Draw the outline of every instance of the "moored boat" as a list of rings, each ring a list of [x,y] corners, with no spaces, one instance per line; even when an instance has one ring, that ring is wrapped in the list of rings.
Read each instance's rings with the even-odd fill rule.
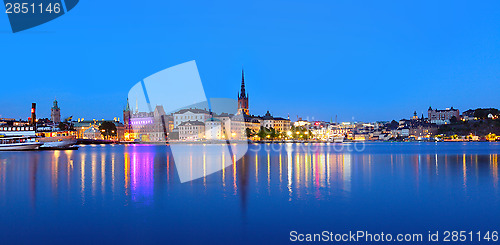
[[[336,135],[331,137],[327,140],[330,142],[339,143],[343,143],[345,138],[343,135]]]
[[[45,137],[37,138],[37,141],[43,143],[40,147],[40,149],[53,149],[62,148],[60,149],[68,148],[72,148],[77,142],[76,137],[74,136],[57,136],[55,137]]]
[[[43,143],[38,142],[32,137],[25,137],[21,136],[17,137],[13,136],[15,137],[0,137],[0,151],[6,151],[27,150],[35,150],[39,148]]]

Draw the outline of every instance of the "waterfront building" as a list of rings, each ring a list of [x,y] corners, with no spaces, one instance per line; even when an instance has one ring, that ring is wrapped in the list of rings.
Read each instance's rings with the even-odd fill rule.
[[[137,108],[135,112],[131,111],[127,100],[127,105],[124,111],[124,118],[125,140],[130,141],[137,140],[147,142],[165,142],[174,128],[174,123],[173,116],[165,113],[163,106],[159,105],[155,106],[153,112],[140,112]]]
[[[58,105],[58,101],[56,100],[54,100],[53,103],[53,107],[51,109],[51,121],[56,125],[60,123],[61,121],[60,109]]]
[[[262,119],[258,117],[252,116],[248,116],[244,114],[243,116],[245,121],[245,127],[254,133],[258,133],[260,129]]]
[[[439,125],[444,124],[449,124],[451,119],[454,117],[458,120],[460,119],[460,115],[459,110],[452,107],[451,108],[447,108],[444,110],[433,109],[432,107],[429,107],[428,112],[428,118],[431,123],[434,123]]]
[[[430,124],[422,123],[420,124],[412,125],[409,129],[409,136],[414,138],[417,139],[429,138],[434,135],[437,134],[438,130],[438,126],[435,124]]]
[[[215,118],[211,118],[205,122],[205,138],[208,140],[214,140],[225,139],[225,132],[223,129],[222,122],[219,120]]]
[[[315,121],[309,128],[312,134],[314,139],[323,140],[327,140],[331,137],[333,137],[333,134],[331,134],[331,129],[334,127],[329,127],[330,125],[329,123],[320,121]]]
[[[262,117],[262,121],[261,126],[265,127],[266,128],[273,128],[275,127],[274,123],[274,119],[271,115],[269,111],[267,111],[265,115]]]
[[[183,122],[178,126],[179,130],[179,140],[188,141],[196,141],[200,140],[205,139],[205,123],[198,121],[186,121],[184,122]]]
[[[125,140],[124,133],[125,135],[125,125],[120,122],[116,120],[104,120],[98,121],[100,120],[80,120],[76,122],[74,122],[74,128],[76,131],[76,137],[81,139],[85,139],[85,131],[93,127],[99,129],[99,126],[104,122],[111,122],[115,125],[117,130],[116,132],[116,136],[111,139],[122,141],[122,140]],[[93,139],[102,139],[98,137],[97,137]],[[88,132],[92,132],[94,130],[92,130]]]
[[[184,122],[193,121],[205,122],[207,120],[212,117],[210,112],[204,109],[189,108],[187,109],[183,109],[173,113],[174,127],[177,127]]]
[[[429,138],[437,134],[438,130],[438,125],[435,123],[431,123],[423,117],[419,118],[414,112],[414,116],[409,120],[405,119],[400,120],[398,129],[397,134],[402,137],[408,137],[420,140],[424,138]]]
[[[410,133],[410,131],[409,127],[402,127],[397,129],[396,134],[397,136],[405,138],[405,137],[409,137]]]
[[[354,130],[356,134],[369,134],[375,132],[376,129],[376,125],[369,123],[357,123]]]
[[[96,125],[91,125],[91,126],[84,130],[84,131],[82,134],[82,138],[85,139],[92,139],[94,140],[99,139],[103,139],[102,135],[99,129]]]
[[[295,122],[294,123],[294,127],[301,127],[306,129],[310,129],[309,128],[311,124],[309,121],[305,120],[301,119],[303,118],[297,118],[299,119]]]

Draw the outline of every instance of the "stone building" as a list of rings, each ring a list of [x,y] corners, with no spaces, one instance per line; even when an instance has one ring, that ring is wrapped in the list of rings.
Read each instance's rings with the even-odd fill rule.
[[[59,124],[61,122],[60,107],[59,109],[57,100],[54,100],[53,103],[53,107],[51,109],[51,121],[55,124]]]
[[[198,121],[187,121],[182,123],[178,126],[179,132],[179,140],[188,141],[196,141],[200,140],[205,139],[205,123]]]
[[[458,109],[454,109],[453,107],[449,108],[447,108],[444,110],[432,109],[432,107],[429,107],[428,112],[428,120],[432,123],[439,124],[437,125],[445,124],[449,124],[451,119],[454,117],[457,119],[460,119],[460,114]]]

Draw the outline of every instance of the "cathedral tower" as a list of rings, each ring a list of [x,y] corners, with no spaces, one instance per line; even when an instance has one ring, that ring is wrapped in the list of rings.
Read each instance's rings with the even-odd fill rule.
[[[60,109],[58,106],[58,104],[57,100],[54,100],[53,103],[53,107],[51,109],[51,121],[55,124],[59,124],[61,122]]]
[[[244,114],[249,115],[248,92],[247,94],[245,90],[244,76],[244,72],[242,69],[242,75],[241,90],[238,94],[238,113],[240,114]]]

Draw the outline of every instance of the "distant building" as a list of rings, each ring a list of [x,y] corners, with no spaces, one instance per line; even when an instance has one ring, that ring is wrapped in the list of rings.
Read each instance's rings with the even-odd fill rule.
[[[85,139],[89,139],[91,138],[86,137],[85,133],[88,129],[93,127],[99,129],[99,126],[104,122],[110,122],[114,123],[117,129],[116,136],[111,138],[120,141],[125,140],[125,125],[120,122],[113,120],[81,120],[77,122],[74,122],[74,128],[76,131],[76,137],[79,138]],[[92,128],[89,132],[89,133],[94,131]],[[94,138],[92,139],[102,139],[98,137]],[[88,133],[87,136],[89,135]]]
[[[208,140],[213,140],[224,139],[225,137],[225,132],[223,131],[222,122],[219,120],[215,118],[211,118],[205,122],[205,138]]]
[[[405,137],[412,137],[421,140],[425,138],[429,138],[435,135],[438,131],[438,127],[436,123],[431,123],[423,117],[419,118],[415,112],[413,116],[410,120],[403,119],[399,121],[399,126],[396,132],[396,136]]]
[[[211,118],[211,115],[209,111],[202,109],[188,108],[190,109],[184,109],[180,110],[177,112],[173,113],[174,127],[174,128],[177,127],[183,123],[189,121],[195,121],[204,122],[210,118]]]
[[[179,130],[179,140],[194,141],[205,139],[205,123],[203,123],[199,121],[188,121],[182,123],[178,126]]]
[[[298,118],[298,120],[293,124],[295,128],[296,127],[302,127],[306,129],[310,129],[309,128],[311,124],[309,121],[305,120],[301,119],[303,118]]]
[[[474,120],[476,119],[474,113],[475,115],[475,110],[471,109],[468,110],[463,112],[462,115],[462,119],[466,121]]]
[[[85,139],[91,139],[95,140],[97,139],[101,139],[103,138],[101,133],[99,129],[96,125],[91,125],[91,126],[84,130],[83,135],[82,133],[82,138]]]
[[[53,103],[53,107],[51,109],[51,121],[55,124],[57,125],[58,124],[61,122],[60,107],[59,109],[57,100],[54,100]]]
[[[153,112],[139,112],[137,109],[135,113],[131,114],[130,123],[130,132],[127,140],[135,140],[135,139],[146,142],[162,142],[167,140],[169,133],[174,129],[173,122],[173,117],[170,115],[166,115],[163,106],[157,105]]]
[[[428,112],[428,118],[431,123],[434,123],[439,125],[444,124],[449,124],[451,120],[454,116],[457,120],[460,119],[460,114],[458,109],[454,109],[453,107],[445,109],[446,110],[431,109],[433,108],[429,107]]]
[[[416,111],[414,111],[414,113],[411,119],[414,120],[418,120],[419,118]]]

